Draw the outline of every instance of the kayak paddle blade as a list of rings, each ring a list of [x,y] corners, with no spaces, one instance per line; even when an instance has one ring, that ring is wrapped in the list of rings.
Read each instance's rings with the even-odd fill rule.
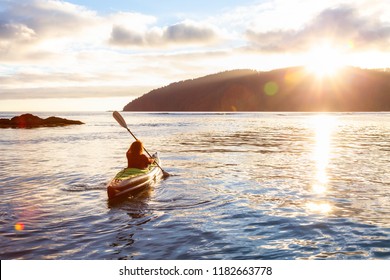
[[[115,111],[113,112],[113,116],[118,123],[123,127],[127,129],[127,125],[126,122],[119,112]]]

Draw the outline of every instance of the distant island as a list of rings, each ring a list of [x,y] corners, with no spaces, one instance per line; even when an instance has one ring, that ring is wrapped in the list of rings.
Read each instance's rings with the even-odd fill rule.
[[[127,104],[122,110],[127,111],[238,111],[300,111],[304,112],[321,111],[390,111],[390,71],[369,70],[352,67],[346,67],[338,71],[337,75],[331,76],[318,77],[310,73],[303,67],[292,67],[265,72],[250,70],[235,70],[218,73],[199,78],[173,83],[169,85],[149,92]]]
[[[84,124],[83,122],[74,120],[70,120],[62,118],[56,117],[51,117],[44,119],[34,115],[30,114],[23,114],[19,116],[16,116],[10,119],[0,119],[0,128],[26,128],[49,127],[64,126],[71,125],[75,125]]]

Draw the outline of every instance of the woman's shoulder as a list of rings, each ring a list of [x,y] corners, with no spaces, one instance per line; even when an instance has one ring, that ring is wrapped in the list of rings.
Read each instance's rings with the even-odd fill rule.
[[[144,154],[139,155],[141,158],[149,160],[148,159],[150,158],[146,155]]]

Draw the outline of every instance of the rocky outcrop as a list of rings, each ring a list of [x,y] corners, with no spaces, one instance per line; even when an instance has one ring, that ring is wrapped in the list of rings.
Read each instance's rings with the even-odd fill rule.
[[[83,122],[74,120],[70,120],[62,118],[56,117],[51,117],[44,119],[34,115],[30,114],[23,114],[19,116],[16,116],[10,119],[0,119],[0,128],[25,128],[48,127],[65,126],[70,125],[77,125],[84,124]]]

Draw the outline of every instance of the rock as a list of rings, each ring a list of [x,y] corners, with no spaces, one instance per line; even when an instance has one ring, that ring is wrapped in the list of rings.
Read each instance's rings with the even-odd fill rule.
[[[22,114],[22,115],[14,117],[10,119],[0,119],[0,128],[25,128],[48,127],[53,127],[60,126],[75,125],[84,124],[83,122],[74,120],[70,120],[62,118],[56,117],[51,117],[44,119],[34,115],[30,114]]]

